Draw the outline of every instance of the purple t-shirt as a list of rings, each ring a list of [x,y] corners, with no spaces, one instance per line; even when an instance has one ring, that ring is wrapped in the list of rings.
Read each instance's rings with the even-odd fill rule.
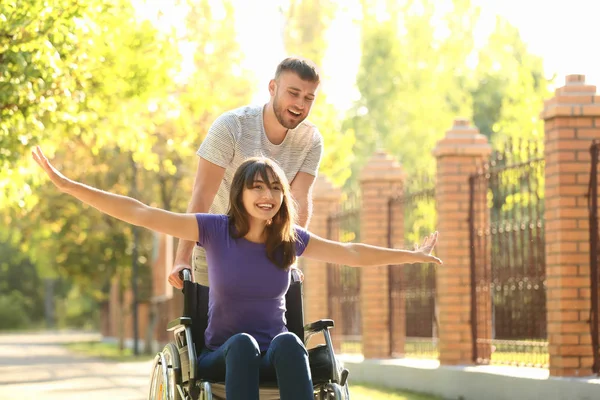
[[[205,345],[212,350],[219,348],[227,339],[238,333],[246,333],[254,337],[260,346],[261,351],[266,351],[275,336],[286,331],[285,310],[286,312],[285,296],[290,284],[290,270],[281,270],[267,258],[265,245],[251,242],[243,238],[233,239],[229,232],[229,219],[226,215],[196,214],[199,230],[198,244],[206,250],[210,290],[208,314],[208,326],[205,332]],[[299,227],[295,227],[298,238],[296,245],[296,255],[301,256],[309,240],[309,232]]]

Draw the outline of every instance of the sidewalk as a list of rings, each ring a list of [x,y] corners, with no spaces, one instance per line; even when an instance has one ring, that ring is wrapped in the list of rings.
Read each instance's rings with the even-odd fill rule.
[[[93,333],[69,332],[43,332],[39,333],[13,334],[0,334],[0,399],[5,400],[32,398],[39,400],[107,400],[147,400],[151,361],[128,363],[119,363],[95,359],[71,353],[62,345],[66,343],[99,340],[101,335]]]

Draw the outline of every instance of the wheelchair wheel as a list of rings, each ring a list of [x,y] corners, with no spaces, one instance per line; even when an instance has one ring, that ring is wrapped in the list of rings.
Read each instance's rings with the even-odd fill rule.
[[[163,374],[162,363],[164,360],[162,353],[158,353],[155,357],[153,364],[152,371],[150,387],[149,395],[148,400],[168,400],[166,396],[166,391],[165,384],[166,378]]]
[[[168,343],[162,351],[155,357],[150,387],[149,400],[183,400],[177,386],[181,386],[181,367],[177,347],[172,343]]]
[[[342,389],[343,396],[344,400],[349,400],[350,398],[349,387],[347,381],[343,388]]]
[[[336,383],[328,383],[322,387],[321,392],[315,395],[315,400],[349,400],[350,398],[348,384],[346,383],[343,387]]]

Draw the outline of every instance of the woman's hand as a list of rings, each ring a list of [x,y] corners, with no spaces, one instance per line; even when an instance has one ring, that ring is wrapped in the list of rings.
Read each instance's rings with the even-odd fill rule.
[[[430,254],[434,248],[437,243],[438,235],[437,231],[430,235],[425,237],[421,245],[415,244],[415,253],[417,253],[423,257],[423,262],[431,263],[442,264],[441,259]]]
[[[72,181],[71,181],[59,172],[48,160],[43,153],[40,147],[36,146],[32,153],[34,159],[37,163],[46,173],[55,186],[62,191],[65,192]]]

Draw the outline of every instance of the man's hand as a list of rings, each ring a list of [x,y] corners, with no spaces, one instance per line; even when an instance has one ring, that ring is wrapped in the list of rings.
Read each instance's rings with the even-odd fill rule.
[[[192,270],[191,266],[184,264],[179,264],[174,266],[170,273],[168,278],[168,282],[173,286],[178,289],[182,289],[183,287],[183,282],[180,276],[180,272],[186,269],[190,270],[190,273]],[[193,273],[192,274],[191,272],[192,282],[193,280]]]
[[[304,281],[304,275],[302,271],[295,265],[294,264],[291,268],[291,270],[292,274],[296,273],[301,283],[302,282]]]
[[[444,263],[439,258],[432,255],[431,254],[434,248],[437,243],[438,235],[437,231],[430,235],[425,237],[421,245],[415,244],[415,252],[423,256],[423,262],[440,264]]]

